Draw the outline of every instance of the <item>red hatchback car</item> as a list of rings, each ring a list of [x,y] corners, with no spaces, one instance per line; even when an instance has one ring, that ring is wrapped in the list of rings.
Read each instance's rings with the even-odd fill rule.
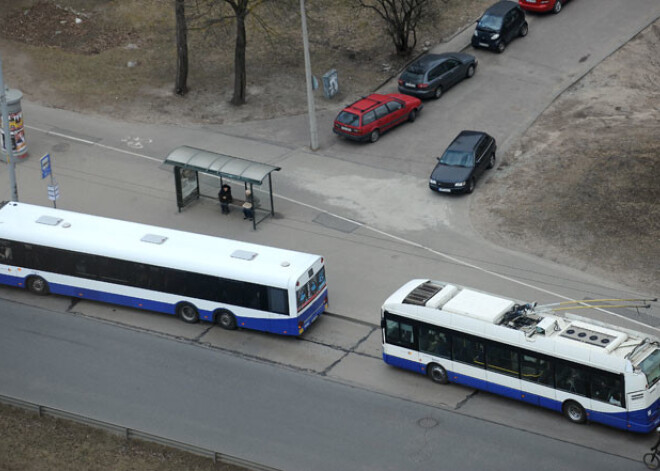
[[[564,3],[568,0],[519,0],[519,5],[525,10],[535,12],[547,12],[551,11],[556,14],[560,12]]]
[[[423,106],[419,98],[401,94],[372,94],[353,103],[342,110],[335,119],[333,130],[336,134],[354,140],[376,142],[382,133],[406,121],[414,121],[418,113]]]

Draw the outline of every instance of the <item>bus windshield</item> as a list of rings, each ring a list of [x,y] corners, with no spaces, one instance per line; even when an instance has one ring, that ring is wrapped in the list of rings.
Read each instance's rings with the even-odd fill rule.
[[[640,368],[647,378],[647,383],[649,387],[656,383],[660,377],[660,349],[656,349],[640,363]]]

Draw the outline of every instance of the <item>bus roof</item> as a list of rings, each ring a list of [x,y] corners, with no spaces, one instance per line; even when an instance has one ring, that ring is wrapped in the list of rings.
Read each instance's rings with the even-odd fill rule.
[[[660,341],[643,333],[621,328],[571,314],[560,314],[551,309],[449,283],[424,279],[416,279],[407,283],[390,296],[383,305],[384,310],[436,325],[452,328],[483,337],[506,342],[525,348],[587,363],[620,372],[637,365],[657,347]]]
[[[8,202],[0,206],[0,237],[22,242],[134,261],[149,264],[264,284],[284,288],[292,281],[297,281],[321,256],[159,227],[16,202]]]

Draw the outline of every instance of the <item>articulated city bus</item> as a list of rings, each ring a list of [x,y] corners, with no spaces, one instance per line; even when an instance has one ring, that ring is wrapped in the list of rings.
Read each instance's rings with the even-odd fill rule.
[[[425,374],[438,383],[454,382],[562,412],[571,422],[582,423],[588,420],[636,432],[648,432],[660,425],[660,340],[642,333],[607,325],[578,316],[556,312],[570,305],[550,305],[543,307],[453,284],[423,279],[411,280],[390,296],[382,307],[383,360],[388,364]]]
[[[300,335],[326,310],[328,298],[324,261],[320,256],[237,241],[15,202],[0,203],[0,283],[25,288],[36,294],[58,294],[177,315],[186,322],[211,321],[227,329],[246,328],[286,335]]]

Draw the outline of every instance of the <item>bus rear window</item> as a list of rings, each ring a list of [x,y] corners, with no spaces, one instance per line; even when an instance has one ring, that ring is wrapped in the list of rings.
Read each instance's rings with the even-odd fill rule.
[[[647,378],[647,383],[649,387],[655,384],[660,378],[660,349],[656,349],[639,364],[640,368]]]
[[[316,294],[322,290],[326,283],[325,274],[325,269],[323,266],[305,285],[298,289],[297,294],[297,306],[299,311],[311,301],[316,295]]]

